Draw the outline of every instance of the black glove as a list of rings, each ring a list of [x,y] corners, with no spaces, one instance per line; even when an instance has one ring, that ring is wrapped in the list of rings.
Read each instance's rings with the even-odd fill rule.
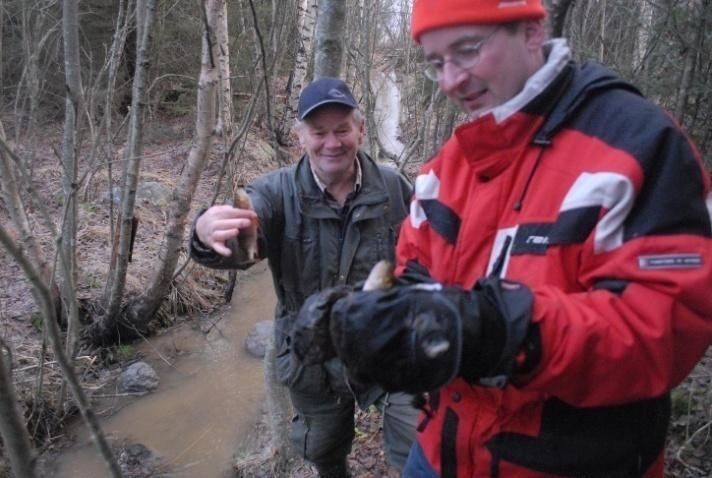
[[[336,356],[329,332],[329,323],[331,308],[336,301],[344,297],[352,291],[361,289],[365,283],[361,282],[351,286],[342,285],[327,289],[309,296],[301,307],[293,326],[291,333],[291,344],[296,357],[305,365],[321,364]],[[429,275],[428,270],[415,261],[411,260],[407,264],[401,276],[394,279],[395,283],[400,286],[422,283],[434,283],[433,279]],[[377,264],[371,272],[376,269]]]
[[[334,352],[343,361],[352,377],[361,382],[375,382],[388,391],[403,391],[411,393],[434,390],[460,375],[468,381],[500,386],[504,385],[512,371],[515,359],[527,334],[533,299],[531,292],[521,284],[503,281],[497,278],[489,278],[479,282],[475,290],[471,291],[456,287],[444,287],[439,284],[420,284],[412,286],[397,286],[388,290],[350,293],[332,303],[328,329]]]
[[[293,350],[297,358],[305,365],[321,364],[336,356],[332,343],[329,330],[329,319],[332,306],[338,300],[346,296],[352,289],[347,286],[336,286],[309,296],[300,309],[291,333],[291,341]]]

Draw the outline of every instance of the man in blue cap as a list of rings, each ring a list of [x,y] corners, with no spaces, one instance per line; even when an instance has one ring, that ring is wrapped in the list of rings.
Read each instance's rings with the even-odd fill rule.
[[[290,348],[289,334],[293,322],[306,297],[329,287],[353,285],[364,281],[373,265],[381,259],[393,260],[397,231],[408,212],[411,188],[403,176],[391,169],[380,165],[358,148],[363,143],[365,122],[351,91],[341,79],[324,77],[309,84],[301,93],[295,130],[305,153],[297,164],[268,174],[246,188],[254,210],[218,205],[207,209],[196,220],[191,242],[191,255],[198,263],[215,268],[245,268],[238,258],[236,237],[257,220],[259,257],[268,259],[278,299],[275,317],[275,341],[278,373],[282,382],[288,386],[295,413],[290,438],[301,455],[315,465],[321,477],[349,477],[346,461],[354,435],[354,404],[364,408],[376,403],[383,412],[386,455],[393,466],[402,469],[415,433],[416,411],[411,405],[411,396],[402,393],[386,394],[377,386],[357,388],[345,382],[342,363],[338,358],[319,365],[304,365],[295,359]]]

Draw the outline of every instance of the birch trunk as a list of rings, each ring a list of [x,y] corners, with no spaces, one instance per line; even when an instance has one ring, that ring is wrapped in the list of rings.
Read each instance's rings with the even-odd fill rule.
[[[233,107],[231,83],[230,55],[229,50],[229,38],[228,17],[227,0],[219,0],[217,19],[215,23],[215,35],[217,39],[217,48],[215,52],[215,56],[218,60],[219,70],[219,84],[218,103],[219,107],[218,122],[216,129],[218,133],[226,138],[230,138],[234,127],[233,119],[232,115]]]
[[[342,58],[344,54],[343,35],[345,28],[345,20],[346,4],[345,0],[319,0],[315,39],[316,43],[314,69],[314,78],[326,76],[337,77],[341,75]]]
[[[310,59],[312,55],[312,49],[317,12],[317,0],[301,0],[299,5],[298,16],[299,45],[296,54],[291,85],[287,102],[285,108],[280,127],[283,134],[288,131],[292,122],[296,117],[299,96],[304,85],[307,74]]]
[[[187,159],[187,163],[173,192],[173,198],[168,213],[169,221],[157,263],[154,268],[157,272],[152,278],[150,285],[142,296],[128,306],[127,315],[132,327],[143,331],[157,311],[169,291],[181,249],[185,241],[184,234],[186,220],[198,181],[205,166],[215,137],[216,117],[216,94],[220,84],[220,60],[221,50],[215,40],[217,24],[221,21],[219,15],[225,3],[221,0],[207,0],[205,8],[206,21],[202,44],[201,67],[197,96],[196,129],[195,138]],[[113,326],[103,330],[108,333],[113,332]]]
[[[639,18],[639,22],[636,46],[634,60],[634,70],[641,74],[645,69],[645,64],[649,49],[652,37],[652,31],[655,5],[649,0],[643,0],[640,5]]]
[[[686,47],[683,59],[683,68],[680,75],[679,88],[675,106],[675,114],[679,121],[683,122],[686,113],[689,94],[691,89],[694,77],[694,71],[696,67],[698,52],[703,47],[706,18],[698,1],[692,0],[689,4],[690,14],[691,18],[699,18],[691,40]]]

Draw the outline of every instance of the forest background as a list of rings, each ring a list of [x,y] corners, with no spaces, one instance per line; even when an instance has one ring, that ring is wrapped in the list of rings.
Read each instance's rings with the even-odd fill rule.
[[[17,476],[34,476],[34,458],[68,417],[79,414],[92,431],[100,451],[111,464],[113,454],[92,411],[86,388],[86,362],[108,364],[118,361],[127,344],[175,321],[178,315],[208,311],[229,294],[235,279],[192,267],[186,256],[185,238],[197,206],[231,201],[236,187],[267,171],[296,160],[298,150],[291,130],[300,88],[314,76],[342,76],[354,89],[367,118],[367,152],[411,175],[433,154],[463,117],[424,74],[422,54],[409,37],[409,0],[82,0],[0,0],[0,260],[0,425],[4,455]],[[712,0],[549,0],[551,35],[568,37],[575,59],[599,61],[635,84],[644,94],[676,116],[698,146],[705,162],[712,165]],[[670,476],[709,476],[712,471],[712,371],[707,357],[673,396],[674,416],[668,469]],[[395,151],[376,134],[383,126],[376,112],[386,80],[397,85],[401,148]],[[170,188],[160,208],[150,208],[137,198],[148,183],[162,183]],[[198,186],[203,175],[210,174],[209,191]],[[35,335],[21,331],[26,324],[34,324]],[[122,474],[114,462],[113,476]]]

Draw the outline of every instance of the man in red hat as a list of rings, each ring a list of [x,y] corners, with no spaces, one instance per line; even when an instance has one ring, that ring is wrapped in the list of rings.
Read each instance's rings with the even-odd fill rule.
[[[712,342],[712,226],[706,198],[710,197],[710,182],[696,150],[674,121],[627,83],[599,65],[573,63],[565,39],[546,40],[544,23],[545,11],[539,0],[414,0],[411,34],[422,47],[427,64],[425,74],[470,116],[418,175],[409,216],[402,226],[397,251],[398,285],[385,291],[322,294],[306,301],[320,303],[334,353],[343,360],[354,380],[378,383],[386,389],[422,393],[427,397],[418,436],[403,473],[408,477],[662,477],[664,444],[670,412],[669,392],[687,375]],[[294,337],[299,339],[302,321],[298,319]],[[296,350],[308,350],[309,344],[296,342]]]

